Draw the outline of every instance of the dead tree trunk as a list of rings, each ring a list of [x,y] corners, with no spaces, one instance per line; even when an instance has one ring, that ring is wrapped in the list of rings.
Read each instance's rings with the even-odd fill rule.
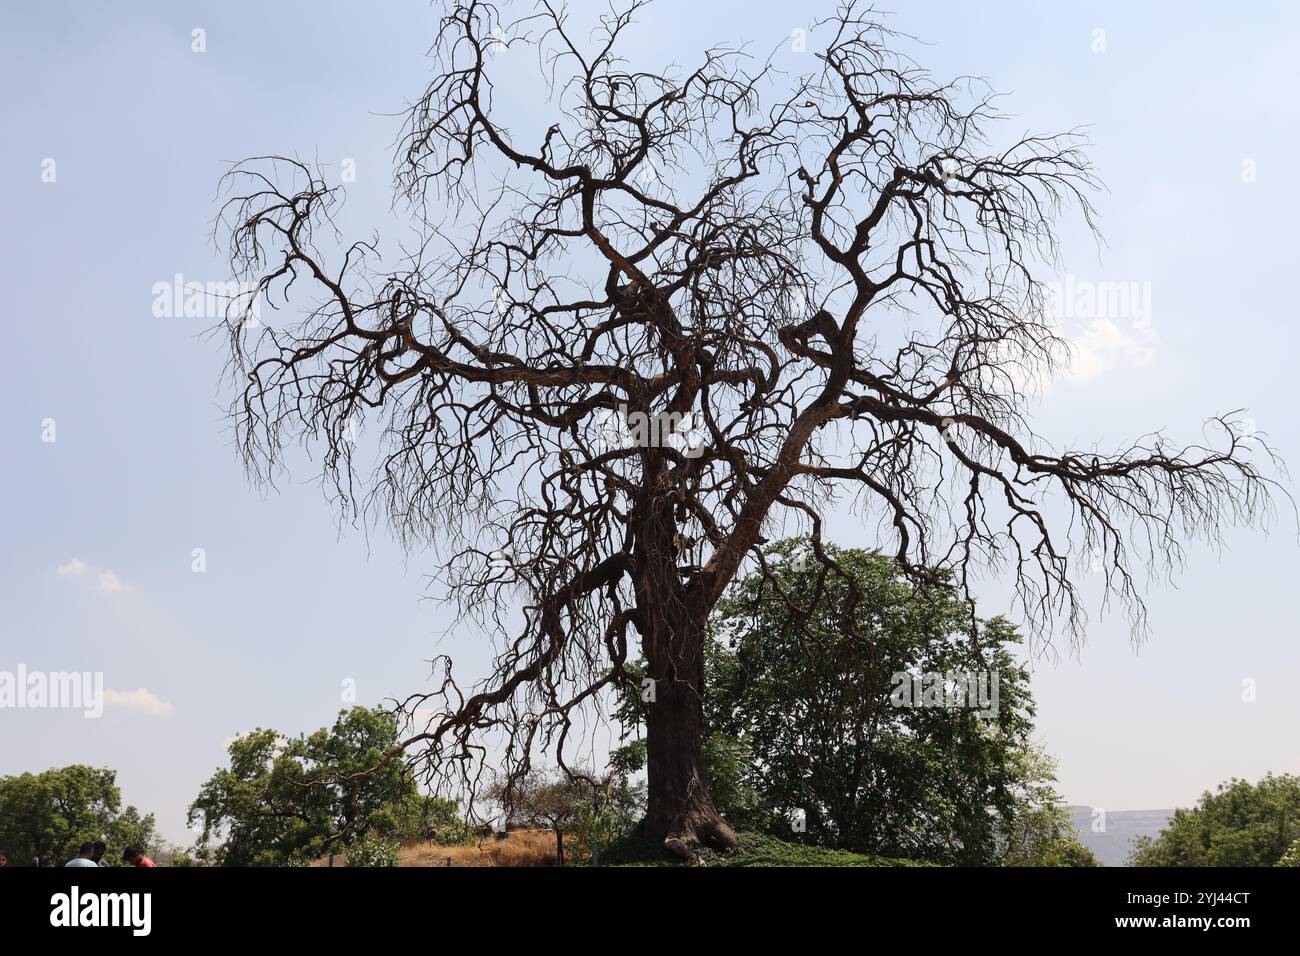
[[[679,640],[649,652],[649,676],[653,682],[646,690],[653,696],[646,700],[648,797],[645,833],[664,842],[666,847],[679,856],[689,857],[691,844],[707,845],[721,850],[736,846],[736,836],[714,806],[704,780],[701,753],[702,734],[703,646],[687,633]]]
[[[714,805],[706,785],[702,765],[704,665],[707,608],[698,589],[689,587],[678,572],[671,502],[660,502],[658,519],[643,527],[646,550],[638,561],[640,620],[648,681],[642,688],[647,730],[647,810],[643,828],[646,835],[662,841],[676,855],[689,859],[692,844],[727,849],[738,845],[735,835]]]

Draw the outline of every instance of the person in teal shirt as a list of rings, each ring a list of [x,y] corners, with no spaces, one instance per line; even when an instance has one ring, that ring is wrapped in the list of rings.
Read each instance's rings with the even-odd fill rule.
[[[97,865],[91,857],[94,851],[94,844],[90,842],[85,842],[79,846],[79,855],[68,862],[64,867],[97,867]]]

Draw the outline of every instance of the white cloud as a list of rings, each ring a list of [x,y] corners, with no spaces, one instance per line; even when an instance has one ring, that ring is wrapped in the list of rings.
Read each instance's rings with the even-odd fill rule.
[[[443,716],[445,712],[436,708],[416,707],[409,715],[411,730],[416,733],[425,732],[433,721]]]
[[[1139,369],[1149,366],[1155,357],[1154,336],[1148,329],[1137,329],[1131,334],[1109,319],[1093,319],[1088,322],[1081,333],[1070,338],[1071,353],[1069,367],[1064,377],[1075,383],[1086,383],[1117,369]]]
[[[125,710],[146,716],[161,717],[169,716],[175,710],[172,704],[162,700],[149,690],[142,688],[131,691],[119,691],[106,688],[103,693],[106,707],[119,707]]]
[[[95,576],[95,585],[97,590],[104,593],[121,593],[130,589],[113,570],[96,568],[74,556],[70,561],[57,567],[55,572],[61,576],[81,577],[91,575]]]
[[[117,593],[126,590],[126,586],[116,574],[110,571],[105,571],[99,574],[98,581],[98,590],[102,592],[113,593]]]

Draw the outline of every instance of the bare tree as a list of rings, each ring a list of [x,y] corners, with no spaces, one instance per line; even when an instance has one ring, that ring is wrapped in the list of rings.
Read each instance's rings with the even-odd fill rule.
[[[1020,615],[1040,631],[1062,622],[1075,641],[1086,623],[1072,574],[1081,552],[1102,558],[1107,594],[1122,599],[1139,631],[1145,614],[1134,570],[1176,567],[1186,541],[1268,521],[1272,482],[1251,461],[1280,466],[1260,439],[1215,418],[1203,443],[1177,448],[1155,434],[1115,450],[1053,451],[1029,429],[1027,395],[1067,352],[1044,309],[1043,269],[1056,261],[1055,221],[1070,206],[1091,226],[1094,178],[1079,135],[1029,136],[992,146],[993,96],[973,79],[941,85],[895,50],[904,41],[851,3],[813,32],[824,39],[809,75],[788,79],[739,48],[710,48],[692,70],[636,71],[617,54],[640,0],[584,28],[547,0],[516,20],[477,0],[459,0],[446,10],[433,50],[437,76],[409,111],[397,154],[398,209],[409,212],[419,243],[382,269],[375,241],[345,245],[332,226],[340,194],[315,167],[276,156],[241,162],[228,175],[219,228],[229,230],[233,264],[257,289],[228,316],[239,448],[257,480],[273,479],[293,441],[323,448],[323,475],[346,520],[385,519],[404,545],[445,548],[445,584],[465,616],[503,634],[492,675],[464,691],[440,656],[432,689],[403,703],[433,715],[401,749],[434,785],[475,789],[488,756],[522,781],[534,752],[551,751],[560,765],[639,645],[648,664],[648,832],[685,856],[693,843],[735,844],[700,778],[700,708],[706,616],[745,562],[766,571],[765,529],[801,525],[824,575],[842,573],[821,546],[827,505],[846,497],[915,580],[970,590],[977,573],[993,568],[1013,582]],[[500,124],[492,64],[503,47],[535,51],[555,122],[529,143]],[[255,298],[272,304],[309,298],[311,311],[282,330],[250,320]],[[355,465],[375,456],[369,478]]]
[[[529,827],[542,827],[553,830],[556,840],[556,861],[562,866],[565,862],[564,844],[566,831],[578,815],[583,804],[596,806],[602,792],[612,786],[612,780],[597,781],[587,773],[580,771],[573,776],[563,773],[549,773],[538,767],[523,776],[498,782],[488,791],[492,799],[503,806],[507,831],[518,825]]]

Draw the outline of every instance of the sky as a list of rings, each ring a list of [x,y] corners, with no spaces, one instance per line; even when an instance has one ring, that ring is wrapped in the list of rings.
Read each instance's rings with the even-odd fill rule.
[[[7,303],[0,384],[0,671],[102,671],[106,709],[94,720],[72,710],[0,708],[0,776],[80,762],[116,768],[124,800],[156,815],[164,837],[186,843],[185,810],[235,734],[260,726],[297,734],[332,722],[350,688],[369,705],[422,688],[433,655],[450,652],[467,674],[483,674],[491,651],[480,634],[455,629],[428,582],[435,556],[404,552],[382,532],[340,527],[308,468],[293,472],[273,494],[251,488],[229,439],[221,341],[203,335],[212,319],[165,314],[158,283],[226,281],[229,271],[210,239],[218,179],[230,160],[277,152],[356,170],[341,223],[352,235],[392,235],[391,154],[403,107],[428,83],[435,10],[425,3],[46,2],[1,9],[0,262]],[[1300,9],[1289,3],[1254,4],[1248,17],[1223,4],[917,2],[887,17],[890,25],[921,40],[908,51],[937,76],[979,75],[1008,96],[1000,104],[1024,130],[1055,131],[1086,125],[1103,191],[1094,198],[1105,243],[1099,248],[1076,221],[1062,228],[1070,283],[1128,282],[1137,304],[1114,313],[1078,310],[1061,320],[1076,349],[1076,364],[1043,392],[1035,429],[1059,446],[1112,445],[1162,427],[1172,439],[1197,440],[1205,417],[1241,408],[1293,466],[1300,458],[1294,387],[1300,334],[1292,288],[1300,206],[1291,178],[1300,143],[1293,65],[1300,60]],[[1181,575],[1149,585],[1150,633],[1136,646],[1123,615],[1102,616],[1094,582],[1082,582],[1094,605],[1086,644],[1030,650],[1039,740],[1059,762],[1059,788],[1067,801],[1115,810],[1183,806],[1227,778],[1300,771],[1300,621],[1295,588],[1300,562],[1295,520],[1284,499],[1272,534],[1231,533],[1222,551],[1193,546]],[[794,73],[802,67],[791,33],[834,11],[829,3],[659,0],[640,14],[625,51],[637,66],[690,63],[712,42],[751,42]],[[1006,581],[981,585],[981,613],[996,614],[1010,599]],[[874,546],[874,525],[836,522],[843,545]],[[501,57],[503,72],[532,66],[513,50]]]

